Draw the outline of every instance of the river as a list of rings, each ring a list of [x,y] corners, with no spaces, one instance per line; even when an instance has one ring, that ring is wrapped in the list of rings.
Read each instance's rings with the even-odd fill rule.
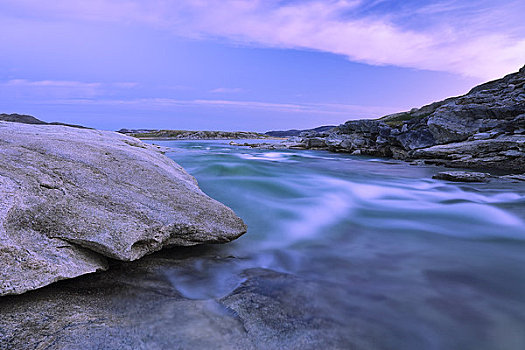
[[[218,259],[193,258],[191,268],[168,270],[166,274],[180,294],[190,299],[214,299],[226,296],[244,282],[243,271],[252,268],[262,268],[285,273],[314,284],[307,303],[317,306],[306,308],[310,318],[328,318],[365,348],[412,349],[525,349],[525,184],[495,180],[488,183],[466,184],[432,180],[432,175],[443,169],[435,166],[414,166],[398,161],[316,151],[288,150],[270,151],[231,146],[225,141],[148,141],[171,149],[166,155],[175,160],[197,179],[203,191],[232,208],[248,224],[248,232],[236,241],[212,248]],[[297,307],[297,301],[290,294],[290,306]]]

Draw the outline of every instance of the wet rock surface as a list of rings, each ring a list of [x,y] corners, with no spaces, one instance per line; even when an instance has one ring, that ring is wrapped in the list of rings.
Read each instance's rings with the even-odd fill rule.
[[[190,269],[189,273],[196,273],[191,267],[192,258],[180,260],[173,255],[184,255],[174,249],[154,254],[132,263],[112,262],[110,271],[80,277],[73,280],[61,281],[50,286],[18,296],[0,297],[0,349],[164,349],[168,348],[185,349],[317,349],[320,345],[336,349],[344,349],[354,346],[363,340],[352,339],[354,335],[345,328],[329,309],[324,310],[322,305],[307,302],[321,289],[333,293],[345,293],[342,286],[330,285],[321,286],[318,282],[309,281],[284,273],[259,268],[246,270],[241,273],[242,279],[238,287],[233,286],[226,296],[206,299],[189,298],[166,276],[166,271]],[[347,307],[351,306],[335,304],[331,308]],[[227,258],[209,257],[214,260]]]
[[[216,263],[221,261],[228,262],[232,257],[205,256],[207,252],[199,252],[199,258],[193,258],[191,248],[187,257],[184,251],[174,249],[158,252],[133,263],[112,261],[108,271],[59,282],[49,286],[17,296],[0,297],[0,349],[241,349],[317,349],[324,346],[333,349],[387,349],[378,339],[387,333],[391,336],[395,330],[386,331],[377,325],[378,320],[366,316],[366,310],[359,306],[365,299],[374,297],[353,290],[350,297],[347,285],[306,279],[295,275],[262,268],[250,268],[239,272],[239,283],[225,291],[226,295],[219,293],[202,297],[197,293],[187,293],[180,282],[176,283],[171,275],[199,274],[198,264],[207,259]]]
[[[179,261],[161,257],[147,258],[131,263],[112,263],[111,269],[105,273],[83,276],[77,279],[59,282],[47,287],[18,296],[0,297],[0,349],[209,349],[247,349],[254,348],[241,323],[226,307],[215,301],[186,299],[177,291],[158,268],[173,266]]]
[[[0,295],[19,294],[54,282],[107,268],[107,258],[129,261],[134,260],[167,246],[228,242],[246,232],[246,226],[230,209],[204,194],[199,188],[195,179],[174,162],[157,151],[155,147],[117,133],[57,126],[0,122],[0,259]]]

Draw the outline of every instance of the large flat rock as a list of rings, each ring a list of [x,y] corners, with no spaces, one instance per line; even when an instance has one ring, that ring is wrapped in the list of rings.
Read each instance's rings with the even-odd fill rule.
[[[106,268],[106,258],[131,261],[167,246],[187,246],[205,243],[221,243],[231,241],[246,232],[246,225],[232,210],[209,197],[200,190],[195,179],[176,163],[157,151],[155,147],[121,134],[105,131],[78,129],[62,126],[34,125],[6,122],[0,123],[0,295],[17,294],[46,285],[58,280],[77,276]]]
[[[412,154],[413,158],[428,159],[440,164],[452,167],[485,168],[506,170],[521,173],[525,168],[525,135],[515,134],[517,135],[503,135],[490,139],[477,139],[434,146],[417,150]]]

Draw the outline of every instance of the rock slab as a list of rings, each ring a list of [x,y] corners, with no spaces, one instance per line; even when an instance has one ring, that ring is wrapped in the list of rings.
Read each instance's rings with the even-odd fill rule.
[[[200,190],[195,179],[180,166],[159,152],[156,148],[131,137],[112,132],[47,125],[33,125],[0,121],[0,295],[18,294],[47,285],[58,280],[69,278],[107,268],[107,258],[130,261],[168,246],[188,246],[205,243],[222,243],[231,241],[246,232],[246,225],[232,210],[209,197]]]

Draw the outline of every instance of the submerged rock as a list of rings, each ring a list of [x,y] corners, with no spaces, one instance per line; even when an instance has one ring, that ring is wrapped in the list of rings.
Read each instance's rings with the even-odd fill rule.
[[[195,179],[177,164],[157,151],[155,147],[118,133],[57,126],[0,122],[0,288],[0,295],[17,294],[41,287],[61,279],[69,278],[107,268],[106,258],[131,261],[167,246],[188,246],[203,243],[221,243],[233,240],[246,232],[246,225],[229,208],[205,195],[199,188]]]
[[[240,283],[231,287],[221,295],[211,295],[205,298],[188,298],[170,278],[170,274],[196,274],[195,261],[191,257],[179,259],[173,256],[185,255],[176,251],[162,251],[133,263],[115,262],[108,272],[65,281],[17,297],[9,296],[0,299],[0,348],[15,349],[210,349],[315,349],[322,347],[333,349],[375,349],[372,341],[363,337],[363,333],[378,335],[377,321],[358,313],[363,300],[352,297],[346,286],[329,282],[311,281],[289,274],[258,268],[239,271]],[[230,258],[206,258],[225,262]]]
[[[487,173],[476,172],[456,171],[448,171],[446,172],[440,172],[433,176],[434,179],[438,179],[459,182],[487,182],[491,175]]]

